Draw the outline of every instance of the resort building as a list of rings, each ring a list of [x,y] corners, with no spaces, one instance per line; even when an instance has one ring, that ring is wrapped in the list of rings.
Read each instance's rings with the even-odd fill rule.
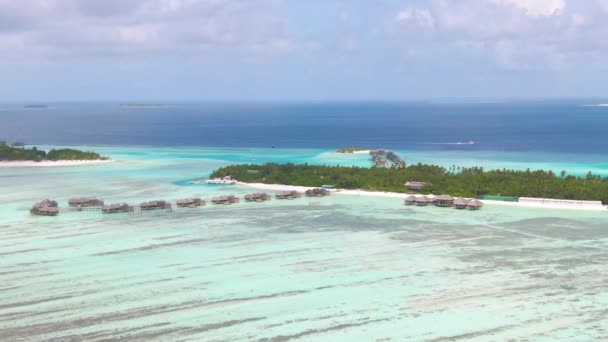
[[[129,205],[125,203],[116,203],[118,204],[104,205],[102,208],[102,213],[106,214],[117,213],[121,213],[134,212],[134,207]]]
[[[69,199],[68,203],[70,207],[101,207],[104,205],[104,201],[102,200],[97,199],[93,197],[80,197],[78,198],[73,198]]]
[[[231,195],[227,195],[229,196],[218,196],[213,198],[212,201],[213,204],[219,204],[228,205],[238,203],[241,201],[238,197]]]
[[[206,201],[200,198],[187,198],[185,199],[181,199],[176,201],[176,206],[179,207],[184,207],[193,208],[202,206],[206,205]]]
[[[262,202],[266,201],[271,200],[272,196],[266,193],[251,193],[253,194],[248,194],[244,196],[245,201],[250,202]]]
[[[480,210],[483,205],[484,204],[480,201],[475,199],[469,202],[467,208],[471,210]]]
[[[454,203],[454,199],[452,196],[448,195],[439,195],[434,198],[434,202],[436,206],[441,207],[451,207]]]
[[[420,197],[416,197],[415,204],[418,206],[427,206],[432,203],[433,203],[433,200],[426,196],[422,196]]]
[[[278,199],[286,199],[290,200],[295,199],[301,197],[301,194],[294,190],[286,190],[284,191],[280,191],[276,193],[275,197]]]
[[[457,209],[467,209],[468,205],[469,205],[469,201],[463,198],[456,198],[453,203],[454,208]]]
[[[330,195],[330,191],[326,189],[322,188],[315,188],[313,189],[309,189],[305,191],[305,195],[308,197],[321,197],[328,196]]]
[[[163,200],[153,200],[155,201],[150,201],[141,203],[139,206],[142,211],[156,210],[165,209],[171,209],[172,207],[171,203],[167,202]]]
[[[426,182],[416,181],[409,181],[404,184],[408,189],[416,191],[421,191],[427,184]]]
[[[406,205],[412,205],[416,204],[416,196],[415,196],[412,195],[405,198],[404,203]]]
[[[56,216],[59,214],[59,210],[58,205],[56,201],[46,199],[46,200],[40,202],[35,204],[34,205],[30,210],[30,213],[34,215],[45,216]]]

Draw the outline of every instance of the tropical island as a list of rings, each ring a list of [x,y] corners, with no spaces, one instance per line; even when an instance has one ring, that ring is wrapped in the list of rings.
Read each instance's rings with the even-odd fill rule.
[[[52,161],[102,161],[109,160],[109,157],[104,157],[95,152],[72,149],[67,148],[63,149],[52,149],[49,151],[40,150],[36,147],[26,148],[23,143],[8,144],[4,141],[0,141],[0,161],[31,161],[35,162]]]
[[[528,197],[579,200],[593,200],[608,203],[608,177],[603,177],[589,173],[584,177],[569,176],[563,170],[559,176],[551,171],[538,170],[534,171],[502,170],[485,170],[479,167],[463,168],[459,167],[445,168],[437,165],[417,164],[400,168],[370,167],[372,168],[299,164],[281,164],[270,163],[262,165],[249,164],[243,165],[232,165],[218,169],[211,174],[211,178],[230,176],[246,183],[280,184],[298,186],[318,187],[328,183],[342,189],[356,189],[402,193],[449,194],[453,196],[472,197],[494,196],[515,197]],[[405,187],[406,182],[417,182],[424,185],[417,189]]]
[[[341,148],[337,150],[336,149],[336,153],[357,153],[355,152],[366,153],[368,152],[372,149],[368,148],[352,147],[348,147],[344,148]]]

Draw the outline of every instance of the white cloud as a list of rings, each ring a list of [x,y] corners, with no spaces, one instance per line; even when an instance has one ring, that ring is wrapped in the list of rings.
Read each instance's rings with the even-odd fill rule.
[[[433,28],[435,25],[435,19],[429,10],[409,9],[399,11],[395,17],[395,20],[402,23],[408,23],[416,25],[421,27],[428,28]]]
[[[512,6],[522,10],[528,15],[533,16],[546,16],[557,15],[562,13],[566,7],[566,0],[490,0],[490,1],[499,5],[506,6]]]

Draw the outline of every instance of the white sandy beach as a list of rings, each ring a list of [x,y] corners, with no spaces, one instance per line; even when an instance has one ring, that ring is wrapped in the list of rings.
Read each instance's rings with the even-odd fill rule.
[[[115,162],[114,160],[62,160],[58,161],[42,161],[38,162],[32,161],[0,161],[0,168],[14,168],[37,167],[59,167],[82,166],[93,165],[106,163]]]
[[[577,210],[599,211],[608,209],[608,207],[596,201],[569,201],[549,199],[539,199],[525,198],[524,202],[511,202],[488,200],[480,200],[485,204],[512,206],[534,208],[556,209]],[[414,194],[387,192],[360,190],[355,190],[339,189],[333,193],[339,195],[373,196],[378,197],[398,198],[403,199],[411,195],[418,196],[422,195]],[[237,185],[256,189],[273,191],[294,190],[302,192],[315,187],[295,186],[276,184],[252,183],[238,182]],[[428,193],[428,197],[432,198],[435,196]]]

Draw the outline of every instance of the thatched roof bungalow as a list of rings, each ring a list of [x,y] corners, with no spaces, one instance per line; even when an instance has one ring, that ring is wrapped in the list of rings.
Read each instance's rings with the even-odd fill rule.
[[[454,203],[454,199],[452,196],[448,195],[439,195],[434,198],[434,202],[436,206],[441,207],[451,207]]]
[[[253,194],[248,194],[244,196],[245,201],[250,202],[262,202],[266,201],[271,200],[272,197],[269,194],[265,193],[251,193]]]
[[[81,197],[77,198],[71,198],[68,202],[70,207],[101,207],[104,205],[104,201],[93,197]]]
[[[468,207],[469,203],[469,201],[463,198],[456,198],[453,203],[454,208],[457,209],[465,209]]]
[[[467,207],[471,210],[478,210],[482,208],[483,207],[483,203],[480,201],[476,199],[469,202]]]
[[[295,199],[301,197],[301,194],[294,190],[286,190],[284,191],[280,191],[276,193],[275,197],[278,199],[286,199],[290,200]]]
[[[120,213],[133,212],[135,208],[125,203],[116,203],[118,204],[104,205],[102,208],[102,214]]]
[[[46,199],[37,203],[30,209],[30,213],[34,215],[45,216],[56,216],[59,214],[59,210],[57,202],[52,200]]]
[[[404,201],[405,205],[414,205],[416,202],[416,196],[407,196]]]
[[[184,198],[186,199],[181,199],[176,201],[176,206],[179,207],[186,207],[191,208],[198,207],[206,205],[206,201],[200,198]]]
[[[309,189],[305,191],[305,195],[308,197],[321,197],[328,196],[330,195],[330,191],[326,189],[322,188],[315,188],[313,189]]]
[[[238,197],[231,195],[227,195],[229,196],[218,196],[213,198],[212,201],[213,204],[219,204],[228,205],[232,204],[239,203],[240,199]]]
[[[426,196],[422,196],[420,197],[416,197],[415,204],[418,206],[426,206],[434,202],[433,201],[433,200]]]
[[[141,203],[139,206],[142,211],[156,210],[165,209],[171,209],[172,207],[171,203],[168,202],[163,200],[153,200],[155,201],[150,201]]]

